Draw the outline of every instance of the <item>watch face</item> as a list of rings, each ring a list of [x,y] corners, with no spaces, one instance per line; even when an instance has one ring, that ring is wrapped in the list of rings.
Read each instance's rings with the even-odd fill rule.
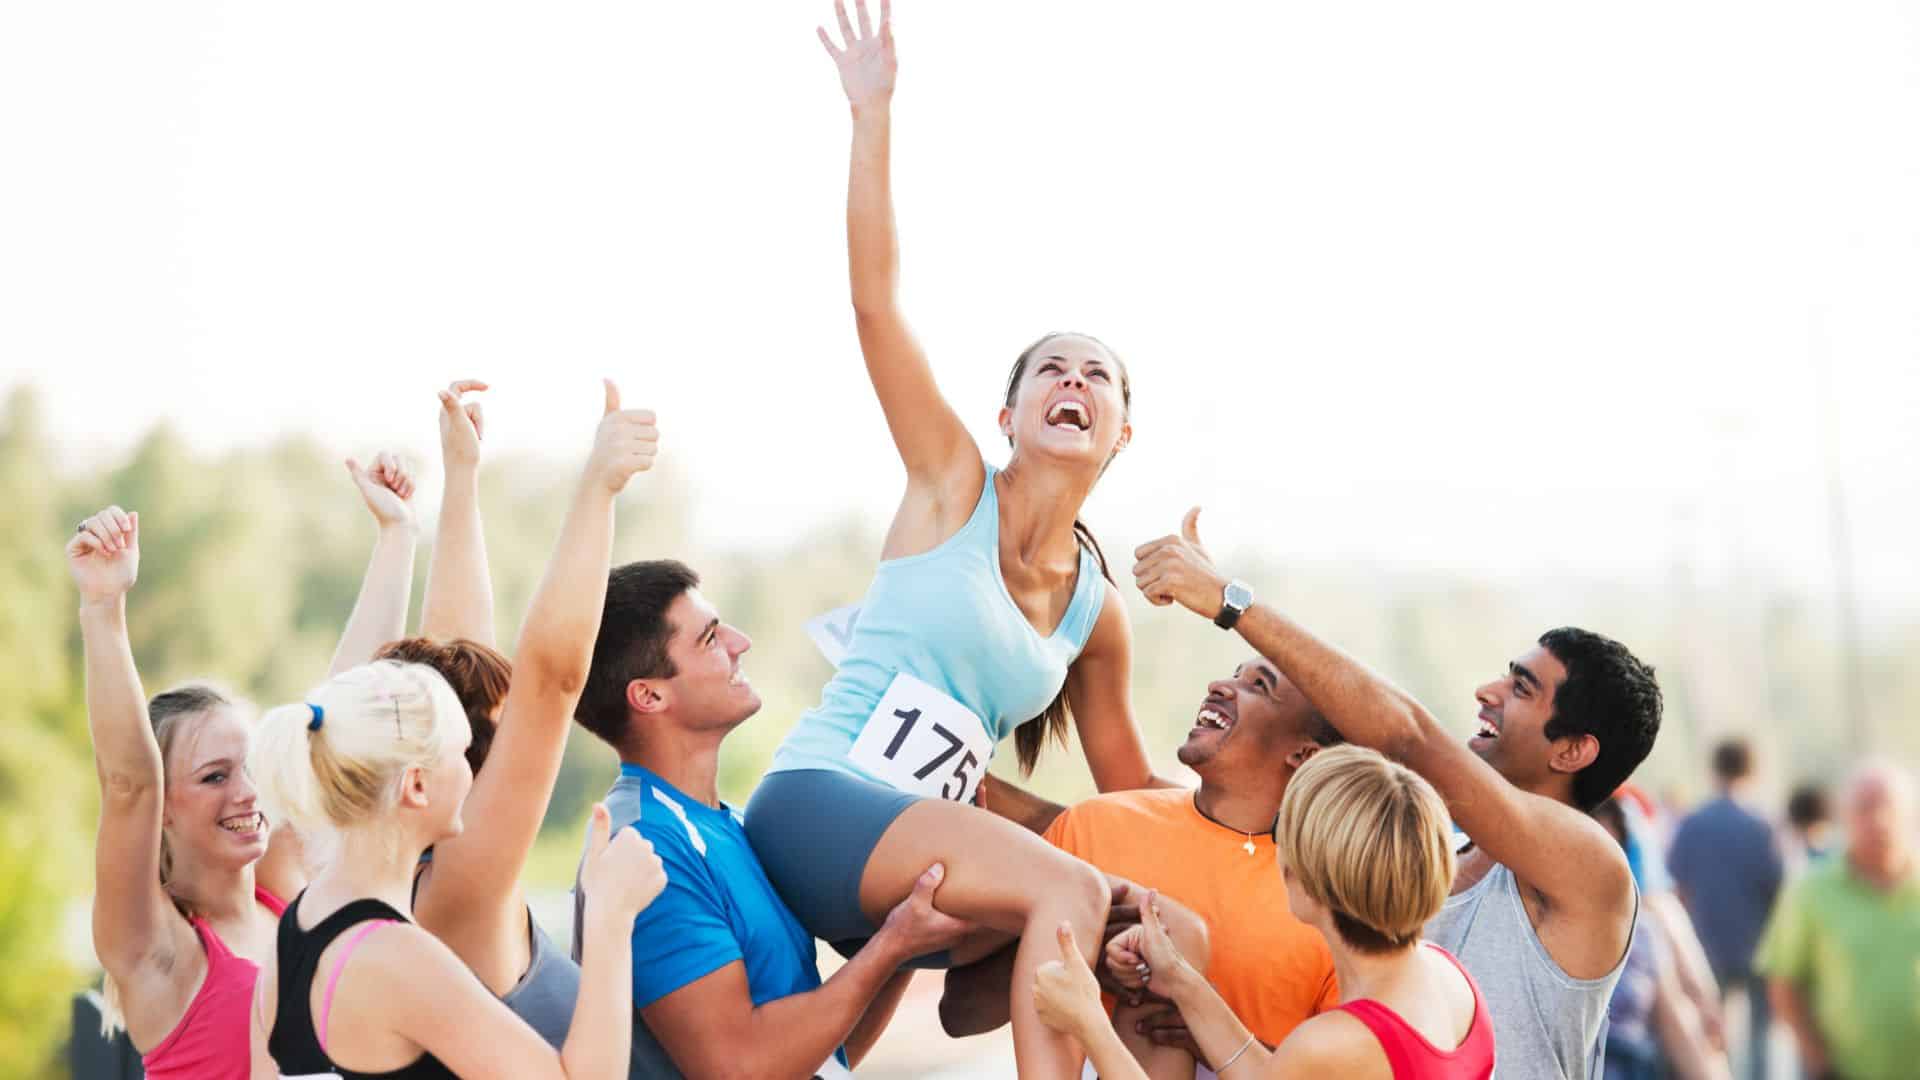
[[[1227,605],[1234,608],[1243,610],[1252,604],[1253,596],[1251,590],[1244,584],[1234,580],[1226,586],[1224,593],[1224,600]]]

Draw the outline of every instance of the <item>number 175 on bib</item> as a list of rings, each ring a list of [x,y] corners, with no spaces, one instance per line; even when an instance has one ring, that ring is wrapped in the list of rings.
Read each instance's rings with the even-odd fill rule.
[[[912,675],[901,673],[894,678],[848,754],[851,762],[889,785],[914,794],[958,802],[971,802],[991,757],[992,743],[978,718],[957,701]]]

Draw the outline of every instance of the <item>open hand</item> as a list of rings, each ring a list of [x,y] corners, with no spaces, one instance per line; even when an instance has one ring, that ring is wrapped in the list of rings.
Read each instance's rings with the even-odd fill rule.
[[[844,0],[835,0],[835,11],[845,47],[836,47],[832,37],[824,27],[816,28],[819,37],[838,68],[842,85],[850,104],[856,107],[885,103],[890,100],[894,88],[897,65],[890,20],[890,0],[881,0],[880,25],[876,34],[870,20],[866,0],[856,0],[858,33],[848,18]]]
[[[973,924],[941,912],[934,906],[935,894],[944,879],[944,864],[934,863],[918,879],[911,894],[889,912],[880,931],[895,940],[903,956],[909,959],[953,948],[974,928]]]
[[[463,379],[452,382],[438,395],[442,408],[438,419],[443,465],[450,470],[459,467],[471,468],[478,465],[484,436],[484,423],[481,403],[477,400],[469,401],[463,399],[464,393],[487,391],[488,385],[482,381]]]
[[[610,815],[604,803],[595,804],[589,822],[587,848],[580,874],[580,888],[591,901],[605,905],[602,910],[623,920],[630,920],[646,909],[666,886],[667,875],[663,864],[648,841],[635,829],[622,829],[618,836],[610,836]]]
[[[138,514],[124,511],[117,506],[111,506],[82,521],[77,532],[68,540],[65,550],[70,574],[84,602],[112,601],[126,594],[136,582],[139,561]]]
[[[1211,557],[1201,544],[1197,529],[1200,507],[1195,506],[1186,514],[1180,534],[1168,536],[1142,544],[1135,551],[1136,561],[1134,572],[1137,586],[1151,603],[1161,607],[1176,602],[1196,613],[1210,619],[1219,613],[1228,580],[1216,571]]]
[[[587,465],[587,475],[616,493],[622,491],[633,475],[650,469],[657,453],[658,437],[655,414],[649,410],[622,410],[620,392],[611,380],[603,380],[605,391],[605,410],[597,431],[594,446]]]
[[[380,528],[413,527],[414,521],[411,500],[415,489],[410,470],[397,454],[383,452],[377,455],[370,467],[363,468],[356,459],[348,458],[344,464]]]
[[[1061,958],[1043,963],[1036,973],[1034,990],[1037,1010],[1042,1021],[1055,1030],[1076,1036],[1085,1044],[1087,1033],[1108,1022],[1101,1004],[1099,987],[1078,946],[1070,924],[1062,921],[1056,933]]]

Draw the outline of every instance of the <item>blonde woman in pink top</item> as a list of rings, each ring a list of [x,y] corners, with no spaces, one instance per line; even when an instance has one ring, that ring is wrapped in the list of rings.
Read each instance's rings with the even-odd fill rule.
[[[140,515],[111,506],[83,522],[65,548],[69,569],[79,592],[89,724],[102,791],[93,915],[93,944],[106,974],[109,1026],[125,1026],[151,1080],[222,1080],[249,1075],[247,1012],[260,959],[270,955],[282,900],[305,883],[297,858],[285,858],[280,836],[267,872],[270,830],[244,768],[252,720],[246,704],[204,683],[181,686],[146,701],[127,634],[126,595],[137,580]],[[402,634],[413,559],[412,480],[397,460],[382,454],[369,469],[347,465],[378,525],[378,538],[358,602],[333,660],[336,671],[366,661],[379,645]]]

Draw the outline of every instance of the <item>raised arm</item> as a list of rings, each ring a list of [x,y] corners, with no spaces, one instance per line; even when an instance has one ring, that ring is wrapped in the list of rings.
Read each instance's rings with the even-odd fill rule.
[[[179,957],[199,955],[190,926],[179,916],[158,881],[164,782],[162,754],[149,722],[145,697],[131,651],[126,624],[126,595],[137,579],[139,556],[138,515],[113,506],[87,519],[66,545],[67,566],[80,595],[79,618],[84,649],[88,720],[101,792],[101,807],[96,852],[93,940],[103,968],[130,992],[128,997],[155,996],[171,974],[195,983],[200,975],[193,963],[175,963]]]
[[[603,416],[548,568],[532,600],[516,647],[515,668],[491,751],[464,804],[465,832],[436,844],[432,872],[415,903],[420,923],[455,944],[471,920],[493,920],[516,894],[518,878],[535,839],[557,777],[574,707],[586,679],[605,599],[614,527],[614,501],[633,476],[652,467],[658,439],[653,412],[621,409],[618,389],[607,381]]]
[[[962,499],[969,510],[983,480],[978,450],[960,419],[940,393],[927,358],[898,307],[898,249],[890,184],[890,109],[897,67],[888,0],[882,0],[879,30],[873,29],[865,0],[856,0],[858,28],[849,20],[843,0],[836,0],[835,8],[844,48],[822,27],[818,35],[836,65],[852,111],[853,129],[848,187],[847,218],[850,282],[858,335],[869,374],[913,490]]]
[[[933,903],[943,870],[936,865],[923,873],[911,895],[894,908],[876,934],[819,988],[755,1005],[751,999],[744,962],[736,960],[669,993],[641,1010],[646,1022],[682,1072],[690,1076],[776,1080],[808,1078],[851,1037],[867,1010],[907,960],[952,946],[967,931],[968,925],[938,912]]]
[[[1445,729],[1416,700],[1335,647],[1319,639],[1270,606],[1256,603],[1238,619],[1236,630],[1287,677],[1347,740],[1400,760],[1430,781],[1448,804],[1455,821],[1489,857],[1508,866],[1521,882],[1540,893],[1554,910],[1579,915],[1618,916],[1618,939],[1604,942],[1591,932],[1580,936],[1575,963],[1568,963],[1564,949],[1554,955],[1572,977],[1598,977],[1612,968],[1623,954],[1635,900],[1629,868],[1618,844],[1589,816],[1559,802],[1516,788]],[[1135,580],[1150,602],[1161,606],[1176,603],[1210,620],[1219,612],[1226,582],[1198,541],[1196,508],[1188,514],[1181,533],[1144,544],[1136,552]]]
[[[409,471],[396,454],[380,453],[370,468],[362,468],[355,459],[347,459],[346,466],[377,525],[376,541],[356,601],[330,665],[328,677],[370,661],[380,646],[403,637],[410,595],[416,532],[411,500],[415,488]]]
[[[443,499],[429,563],[420,630],[421,635],[442,640],[466,639],[490,646],[495,645],[494,602],[479,505],[479,471],[484,425],[480,402],[463,400],[462,394],[487,390],[485,382],[459,379],[440,392],[439,430],[445,479]]]

